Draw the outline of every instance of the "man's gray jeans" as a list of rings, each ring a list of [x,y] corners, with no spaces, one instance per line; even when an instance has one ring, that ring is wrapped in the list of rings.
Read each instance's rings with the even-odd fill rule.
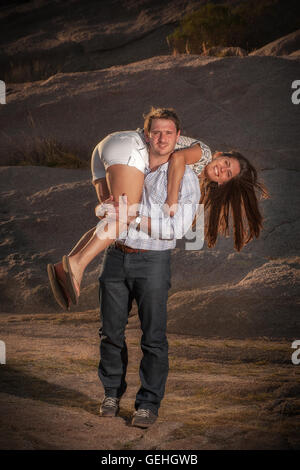
[[[168,373],[168,344],[166,334],[168,289],[170,288],[170,250],[162,251],[151,251],[135,253],[124,253],[112,246],[107,249],[100,279],[100,307],[102,319],[102,326],[99,331],[101,340],[100,349],[99,377],[108,396],[121,397],[127,388],[126,377],[128,358],[125,336],[125,330],[133,299],[136,299],[142,332],[141,345],[143,356],[140,365],[140,374],[141,386],[136,396],[135,408],[146,408],[157,414],[160,403],[163,397]]]

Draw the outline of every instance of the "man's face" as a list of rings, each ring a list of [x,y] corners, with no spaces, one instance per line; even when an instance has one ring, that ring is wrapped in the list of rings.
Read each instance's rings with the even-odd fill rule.
[[[171,120],[167,119],[162,119],[158,118],[152,120],[150,132],[146,134],[146,139],[149,144],[150,148],[150,155],[157,157],[166,157],[170,155],[173,151],[175,147],[177,141],[180,134],[180,131],[177,132],[175,123]]]

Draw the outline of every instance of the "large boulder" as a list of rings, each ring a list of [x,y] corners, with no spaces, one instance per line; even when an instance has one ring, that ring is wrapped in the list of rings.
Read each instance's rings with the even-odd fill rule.
[[[257,56],[273,56],[294,55],[298,55],[300,48],[300,29],[276,40],[250,53],[250,55]]]

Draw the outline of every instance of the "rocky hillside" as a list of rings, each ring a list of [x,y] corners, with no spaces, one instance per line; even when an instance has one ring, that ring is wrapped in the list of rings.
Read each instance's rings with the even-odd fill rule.
[[[296,307],[299,300],[299,189],[298,181],[299,163],[299,140],[298,135],[300,107],[292,103],[292,83],[298,76],[299,63],[297,58],[262,57],[202,58],[198,56],[164,56],[98,71],[58,74],[44,81],[11,85],[7,104],[1,107],[0,122],[2,145],[1,160],[8,164],[14,157],[16,147],[25,153],[37,137],[52,138],[66,146],[71,147],[88,160],[94,145],[110,131],[136,128],[142,124],[142,115],[151,105],[174,106],[182,118],[185,134],[200,138],[215,150],[236,148],[249,157],[261,171],[261,175],[271,194],[271,199],[262,202],[265,219],[265,229],[261,238],[253,242],[239,254],[234,252],[231,240],[221,240],[214,250],[186,251],[178,247],[173,254],[173,284],[170,299],[169,329],[174,332],[219,336],[294,336],[299,326]],[[83,232],[95,224],[93,209],[96,199],[88,170],[68,170],[54,167],[1,167],[2,214],[1,235],[2,243],[1,302],[2,312],[49,312],[58,310],[47,286],[46,263],[57,260],[67,251]],[[97,308],[97,286],[98,258],[90,267],[84,282],[79,310]]]
[[[182,15],[191,11],[203,4],[203,0],[167,0],[163,2],[156,0],[108,0],[94,1],[69,0],[62,2],[54,2],[50,0],[19,2],[17,6],[14,2],[7,2],[7,6],[0,9],[0,21],[2,32],[0,44],[0,65],[6,82],[20,82],[45,78],[57,72],[74,72],[101,69],[116,65],[126,64],[170,52],[166,38],[174,29]]]

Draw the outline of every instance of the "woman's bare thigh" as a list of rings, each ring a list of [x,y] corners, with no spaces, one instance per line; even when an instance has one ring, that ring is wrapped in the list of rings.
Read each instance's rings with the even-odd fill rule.
[[[129,205],[139,203],[141,199],[144,181],[144,174],[139,170],[134,167],[120,164],[112,165],[106,169],[106,177],[109,190],[115,201],[119,201],[119,197],[125,193],[127,197]]]

